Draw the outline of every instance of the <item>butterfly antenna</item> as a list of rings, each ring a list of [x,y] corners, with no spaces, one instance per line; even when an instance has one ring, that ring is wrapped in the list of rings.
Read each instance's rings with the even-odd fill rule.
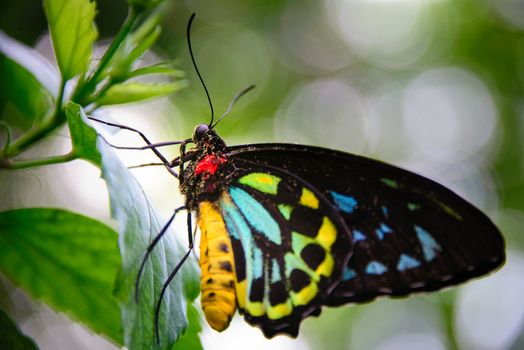
[[[210,125],[214,124],[213,123],[214,117],[214,111],[210,96],[207,88],[200,73],[196,63],[192,49],[190,37],[190,32],[192,23],[197,13],[193,13],[190,18],[187,27],[187,41],[191,59],[196,72],[205,91],[207,97],[211,112],[211,120],[209,124]]]
[[[224,117],[230,113],[235,103],[245,94],[251,90],[255,88],[255,85],[251,85],[246,88],[238,93],[234,97],[231,101],[226,111],[219,117],[215,123],[210,125],[210,128],[213,129]]]

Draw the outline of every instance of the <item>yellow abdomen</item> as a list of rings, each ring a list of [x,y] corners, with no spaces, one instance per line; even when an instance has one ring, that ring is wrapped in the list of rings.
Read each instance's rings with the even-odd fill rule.
[[[221,331],[225,330],[228,326],[236,310],[235,277],[234,260],[232,250],[231,243],[226,230],[225,224],[220,214],[211,202],[204,201],[199,204],[198,223],[201,231],[200,252],[201,284],[201,302],[203,311],[207,321],[214,330]]]

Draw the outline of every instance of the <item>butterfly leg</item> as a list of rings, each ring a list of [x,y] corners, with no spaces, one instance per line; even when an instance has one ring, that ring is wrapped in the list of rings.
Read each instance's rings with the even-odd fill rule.
[[[184,170],[184,165],[186,162],[194,160],[194,157],[195,153],[190,151],[186,153],[186,147],[188,143],[192,143],[193,141],[191,139],[187,139],[180,144],[180,156],[176,158],[170,163],[170,167],[174,167],[179,166],[179,174],[183,174]],[[183,180],[182,176],[179,180],[180,180],[180,184],[181,186],[184,179]]]
[[[171,145],[177,145],[183,143],[182,141],[178,141],[157,143],[153,143],[140,131],[131,127],[119,124],[109,122],[105,121],[92,117],[88,117],[88,119],[107,125],[131,131],[139,134],[144,141],[147,145],[142,147],[124,147],[112,145],[108,142],[112,147],[119,149],[135,149],[140,150],[147,149],[151,149],[155,154],[162,162],[169,172],[178,179],[178,175],[170,166],[170,162],[155,148],[159,147]]]
[[[140,164],[126,167],[129,169],[132,169],[144,167],[153,166],[164,166],[164,164],[162,163],[158,163],[154,162],[152,163]]]
[[[184,162],[181,160],[184,159],[186,152],[186,144],[184,143],[180,145],[180,158],[179,169],[180,173],[183,173],[184,167]]]
[[[147,248],[146,253],[142,260],[135,282],[135,301],[138,302],[139,298],[139,285],[140,281],[144,268],[149,256],[154,248],[165,233],[173,221],[179,211],[187,209],[184,205],[175,210],[169,219]],[[190,241],[190,246],[192,246],[192,238]]]
[[[174,168],[180,166],[182,162],[181,158],[185,159],[183,161],[184,163],[190,161],[194,160],[194,156],[193,158],[194,153],[188,152],[189,153],[184,153],[184,157],[180,157],[180,156],[171,161],[169,166],[170,168]],[[166,165],[163,163],[153,162],[151,163],[142,164],[130,166],[129,165],[128,169],[138,168],[142,167],[151,166],[161,166]],[[184,167],[182,167],[183,171]]]
[[[160,343],[159,334],[159,318],[160,310],[163,298],[166,291],[170,283],[176,275],[186,260],[193,249],[192,226],[192,221],[191,214],[192,213],[188,212],[187,217],[187,224],[189,245],[188,250],[172,271],[167,279],[164,283],[156,306],[155,313],[155,332],[157,343],[158,344]]]

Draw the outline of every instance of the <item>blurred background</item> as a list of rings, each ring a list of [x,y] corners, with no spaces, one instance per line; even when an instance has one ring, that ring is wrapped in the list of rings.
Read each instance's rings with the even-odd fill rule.
[[[205,349],[269,349],[433,349],[524,349],[524,4],[523,0],[460,0],[446,1],[398,0],[208,1],[175,1],[165,19],[163,33],[154,53],[143,60],[177,59],[191,85],[168,99],[104,110],[115,120],[143,131],[155,141],[178,140],[189,137],[196,124],[209,122],[210,113],[204,93],[191,65],[184,33],[191,12],[198,13],[192,31],[193,49],[218,115],[225,110],[233,95],[252,83],[258,87],[243,98],[217,128],[228,144],[267,142],[292,142],[328,147],[379,159],[412,170],[446,185],[486,212],[502,230],[507,243],[508,262],[492,276],[447,291],[397,300],[385,299],[364,305],[324,309],[320,317],[305,320],[298,340],[280,337],[269,342],[237,316],[228,330],[219,335],[204,325],[202,340]],[[0,171],[0,209],[41,206],[68,208],[112,224],[109,215],[107,191],[97,168],[81,160],[67,164],[14,172]],[[0,290],[3,306],[9,309],[24,332],[34,338],[42,349],[115,349],[113,344],[34,301],[1,277]],[[51,55],[46,24],[40,0],[5,0],[0,3],[0,29],[21,42],[38,48],[44,55]],[[181,203],[176,180],[161,168],[142,168],[133,171],[164,217]],[[125,0],[98,0],[97,22],[102,45],[115,34],[126,16],[127,6]],[[26,157],[63,153],[70,146],[67,132],[64,128]],[[148,152],[122,151],[121,156],[130,165],[156,161]],[[139,145],[141,140],[122,131],[112,136],[112,142],[121,145]],[[2,113],[16,113],[8,102],[2,102]],[[177,155],[177,147],[164,150],[169,156]]]

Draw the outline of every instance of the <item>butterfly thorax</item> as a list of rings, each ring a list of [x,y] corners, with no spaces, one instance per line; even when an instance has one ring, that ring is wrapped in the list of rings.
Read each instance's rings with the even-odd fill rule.
[[[226,174],[231,175],[228,162],[228,158],[225,154],[226,144],[212,129],[208,129],[205,133],[199,134],[197,129],[204,126],[198,125],[193,137],[195,147],[187,152],[184,156],[183,160],[187,162],[183,171],[181,174],[180,189],[186,200],[186,205],[190,210],[198,210],[198,203],[205,201],[212,201],[216,200],[228,182]]]

